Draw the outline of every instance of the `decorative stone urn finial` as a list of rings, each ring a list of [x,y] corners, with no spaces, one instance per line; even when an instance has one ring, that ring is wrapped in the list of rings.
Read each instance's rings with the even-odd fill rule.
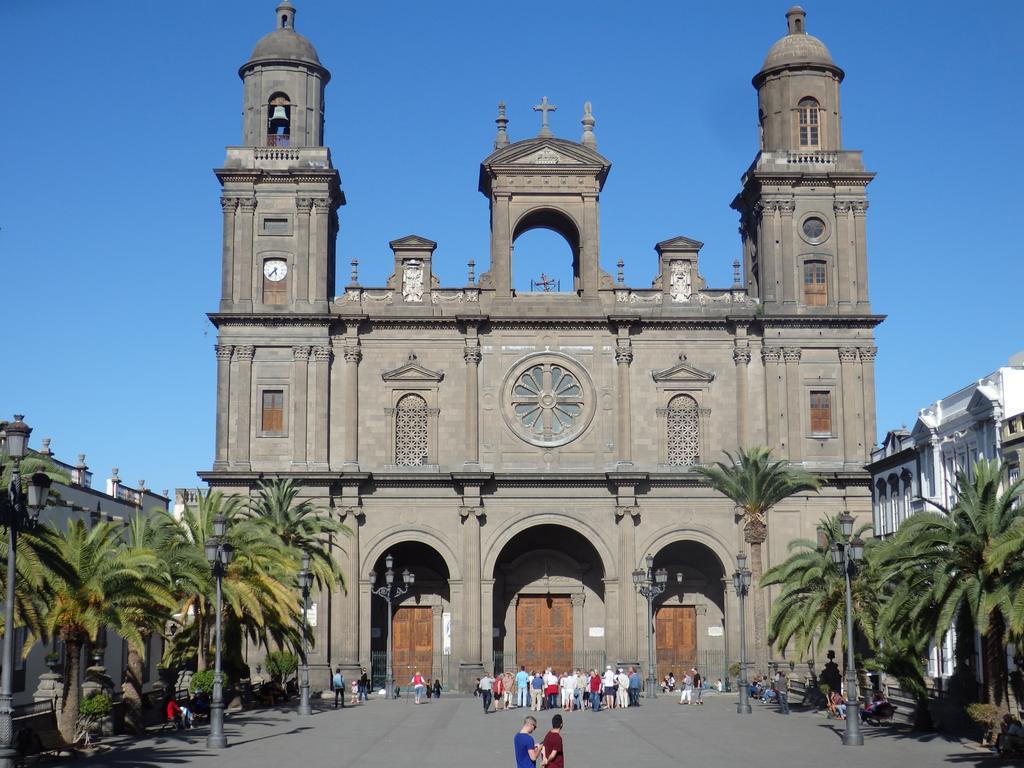
[[[506,129],[509,121],[506,115],[506,106],[504,101],[500,101],[498,107],[498,116],[495,121],[497,125],[497,133],[494,144],[494,149],[499,149],[508,145],[509,141]]]
[[[581,143],[592,148],[596,148],[596,138],[593,130],[596,123],[596,121],[592,113],[592,106],[590,100],[584,103],[584,114],[581,121],[583,126],[583,133]]]

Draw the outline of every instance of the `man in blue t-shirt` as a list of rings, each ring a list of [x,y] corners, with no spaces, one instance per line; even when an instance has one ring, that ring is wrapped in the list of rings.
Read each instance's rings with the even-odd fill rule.
[[[514,738],[514,746],[516,761],[516,768],[535,768],[536,759],[540,753],[542,745],[535,743],[532,734],[537,724],[535,718],[531,716],[527,716],[521,729]]]
[[[521,666],[515,677],[516,693],[516,707],[525,707],[529,706],[529,683],[530,679],[528,674],[525,670],[525,666]]]

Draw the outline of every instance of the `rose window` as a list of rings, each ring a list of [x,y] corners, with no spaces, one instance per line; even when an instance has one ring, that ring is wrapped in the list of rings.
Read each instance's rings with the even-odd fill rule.
[[[509,409],[506,413],[506,419],[519,436],[535,445],[552,446],[565,444],[580,434],[590,421],[593,409],[592,387],[586,373],[569,360],[551,359],[554,353],[550,353],[543,359],[526,362],[513,369],[507,380]]]

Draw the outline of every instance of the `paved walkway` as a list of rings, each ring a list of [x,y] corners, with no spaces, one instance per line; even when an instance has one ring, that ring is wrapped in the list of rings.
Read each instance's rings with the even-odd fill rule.
[[[292,709],[264,710],[228,716],[226,727],[230,747],[222,751],[208,751],[205,746],[206,727],[184,732],[167,731],[142,740],[109,739],[112,750],[75,763],[82,767],[166,768],[170,766],[325,768],[402,768],[511,768],[514,764],[512,741],[527,711],[520,709],[484,715],[478,698],[450,696],[415,707],[409,700],[377,701],[340,710],[318,709],[312,717],[299,718]],[[818,768],[850,765],[877,768],[911,768],[950,765],[1000,765],[999,759],[973,745],[937,735],[917,735],[899,727],[865,728],[865,747],[842,747],[840,722],[828,721],[820,714],[796,710],[788,717],[755,702],[752,716],[735,714],[735,696],[711,694],[703,707],[677,705],[675,697],[662,697],[637,709],[566,713],[565,741],[567,765],[571,768],[664,768],[681,765],[703,768]],[[553,713],[540,712],[537,738],[543,738]]]

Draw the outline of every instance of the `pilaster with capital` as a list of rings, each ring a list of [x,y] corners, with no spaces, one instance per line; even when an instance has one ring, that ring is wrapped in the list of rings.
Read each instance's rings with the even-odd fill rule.
[[[327,261],[328,257],[330,220],[332,204],[329,198],[316,197],[312,199],[313,206],[310,221],[310,230],[307,284],[306,288],[308,299],[311,303],[322,304],[328,300],[327,291]]]
[[[856,299],[859,306],[865,310],[869,304],[866,233],[866,215],[868,207],[867,199],[852,202],[852,208],[855,240],[856,244]]]
[[[799,367],[802,354],[801,347],[785,347],[782,351],[785,367],[787,412],[786,413],[788,444],[788,457],[790,461],[797,462],[802,461],[802,451],[803,387],[800,377]]]
[[[235,299],[233,279],[235,268],[235,218],[238,205],[238,198],[223,195],[220,199],[223,213],[222,270],[222,281],[220,306],[222,310],[229,308]]]
[[[215,431],[216,436],[214,470],[220,470],[228,468],[229,456],[230,375],[231,363],[234,347],[230,345],[218,344],[214,346],[217,362],[217,397]]]
[[[467,338],[463,352],[466,365],[466,385],[465,420],[466,430],[465,439],[466,465],[479,466],[479,368],[482,358],[482,352],[479,340],[475,335],[475,327],[472,336]]]
[[[860,385],[857,372],[858,352],[855,347],[841,347],[838,351],[840,370],[842,414],[844,458],[847,463],[860,463],[864,451],[862,443],[863,431],[863,420],[859,405],[861,398]]]
[[[252,311],[254,289],[253,280],[257,267],[254,260],[254,244],[255,232],[254,219],[257,202],[256,197],[240,197],[236,217],[234,252],[235,292],[235,308],[247,311]]]
[[[749,407],[748,370],[751,359],[751,353],[744,326],[741,337],[738,333],[733,351],[733,357],[736,368],[736,408],[737,446],[743,448],[749,441]]]
[[[572,610],[573,636],[573,649],[578,652],[586,648],[585,621],[584,611],[585,601],[585,592],[581,592],[570,594],[570,602]]]
[[[758,252],[762,275],[762,294],[764,302],[773,302],[779,300],[779,262],[778,245],[780,238],[780,216],[779,205],[777,201],[761,201],[759,205],[760,219]]]
[[[462,633],[462,652],[459,659],[460,664],[474,666],[484,662],[481,643],[483,628],[481,621],[481,527],[483,523],[484,513],[481,507],[462,506],[459,510],[462,533],[462,547],[464,614]]]
[[[626,578],[638,564],[638,557],[636,550],[636,531],[641,519],[639,507],[619,505],[615,507],[615,520],[618,533],[618,559],[624,582],[619,595],[619,611],[621,619],[619,626],[619,651],[623,661],[633,661],[638,659],[639,648],[638,625],[634,619],[637,615],[638,607],[638,594],[631,584],[625,585]]]
[[[855,242],[854,244],[850,201],[845,200],[836,200],[833,205],[836,227],[835,238],[836,246],[835,251],[837,275],[837,301],[839,306],[848,309],[855,300]]]
[[[292,466],[296,468],[305,468],[307,463],[308,385],[308,364],[311,350],[309,346],[300,345],[292,348],[293,356],[291,396],[292,402],[292,418],[290,431],[293,451]]]
[[[359,340],[357,336],[350,334],[347,338],[342,350],[342,354],[344,362],[344,420],[345,430],[343,458],[343,464],[346,469],[358,469],[359,463],[358,420],[359,412],[358,369],[362,356]]]
[[[868,459],[875,442],[877,433],[876,428],[875,377],[874,369],[877,352],[877,347],[858,347],[862,371],[861,372],[863,388],[863,410],[864,438],[863,459]]]
[[[782,299],[784,304],[795,306],[797,299],[797,290],[798,282],[802,277],[797,268],[795,255],[794,240],[795,235],[793,217],[795,210],[795,204],[791,199],[778,202],[778,208],[780,216],[779,223],[780,238],[781,243],[782,281]]]
[[[309,300],[308,275],[308,266],[315,257],[315,251],[311,250],[311,211],[314,201],[309,197],[301,196],[296,198],[296,251],[294,260],[292,282],[294,286],[295,302],[306,304]]]
[[[780,369],[781,355],[781,348],[774,346],[764,346],[761,353],[764,370],[766,404],[765,408],[766,428],[766,440],[769,448],[781,455],[783,449],[784,431],[784,408],[780,400],[781,383],[782,373]]]
[[[337,588],[331,597],[336,606],[331,615],[332,636],[338,639],[332,644],[331,654],[332,661],[357,670],[361,660],[359,649],[359,639],[361,634],[359,565],[361,558],[361,529],[365,522],[365,515],[356,498],[354,504],[339,507],[339,519],[351,530],[352,536],[336,536],[330,544],[341,567],[346,589]],[[365,618],[369,623],[369,614]]]
[[[615,356],[617,368],[617,434],[618,464],[632,464],[631,439],[631,407],[630,384],[630,366],[633,360],[633,352],[630,339],[628,337],[628,326],[625,326],[625,336],[622,329],[616,343]]]
[[[510,216],[510,207],[511,195],[504,193],[493,195],[490,267],[490,273],[497,297],[508,297],[511,292],[511,266],[509,262],[511,247]]]
[[[254,355],[254,347],[249,345],[235,346],[235,370],[232,377],[233,385],[233,400],[237,403],[236,427],[234,447],[231,451],[231,467],[238,469],[247,470],[250,466],[251,424],[252,400],[251,388],[252,376],[252,363]]]
[[[330,466],[328,453],[330,412],[329,405],[329,368],[332,355],[330,345],[320,345],[312,348],[310,359],[310,400],[313,405],[309,412],[310,416],[307,438],[307,454],[310,468],[316,470],[326,470]]]

